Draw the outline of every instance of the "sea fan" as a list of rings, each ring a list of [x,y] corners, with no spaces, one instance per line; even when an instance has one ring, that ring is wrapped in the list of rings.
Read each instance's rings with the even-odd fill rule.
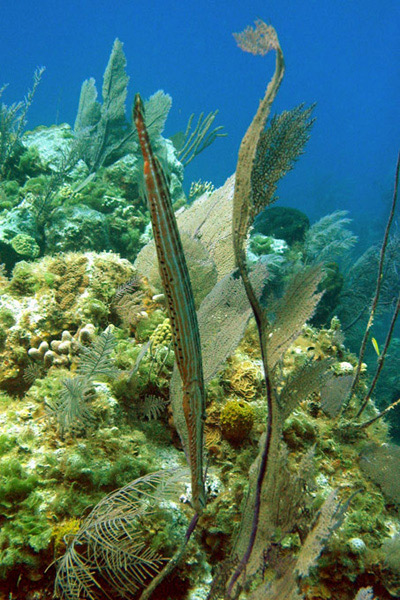
[[[268,336],[268,359],[269,365],[272,371],[286,351],[300,334],[303,326],[313,315],[322,294],[317,291],[322,275],[320,268],[315,266],[310,268],[305,268],[293,275],[283,296],[278,300],[271,300],[267,303],[272,323]]]
[[[279,181],[286,173],[292,169],[294,164],[303,152],[310,135],[310,130],[314,122],[311,117],[314,106],[307,108],[302,104],[289,111],[285,111],[271,119],[269,128],[261,133],[257,148],[254,165],[252,170],[251,177],[253,200],[257,213],[264,208],[268,206],[275,200],[274,195]]]
[[[157,90],[145,103],[145,117],[146,125],[149,135],[152,140],[156,140],[161,134],[164,129],[165,123],[172,104],[172,99],[169,94],[165,94],[162,90]]]
[[[129,78],[125,72],[126,60],[122,47],[122,43],[116,38],[103,78],[102,95],[104,101],[101,105],[97,100],[97,92],[94,79],[86,80],[82,86],[77,117],[75,123],[75,141],[81,152],[81,157],[89,167],[91,173],[96,172],[113,155],[119,158],[128,149],[124,143],[128,141],[125,129],[125,103]]]

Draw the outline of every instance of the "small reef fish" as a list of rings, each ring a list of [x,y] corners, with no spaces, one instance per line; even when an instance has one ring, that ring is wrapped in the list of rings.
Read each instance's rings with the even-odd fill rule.
[[[373,336],[371,340],[371,341],[375,351],[378,357],[380,356],[380,352],[379,347],[377,341]]]

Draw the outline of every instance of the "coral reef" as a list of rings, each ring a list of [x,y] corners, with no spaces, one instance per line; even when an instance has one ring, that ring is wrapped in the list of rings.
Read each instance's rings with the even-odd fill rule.
[[[93,78],[84,82],[74,129],[65,123],[48,127],[42,126],[24,134],[25,118],[43,70],[35,72],[34,86],[25,101],[9,107],[2,105],[2,155],[0,159],[0,258],[10,270],[21,257],[32,258],[41,255],[79,248],[96,251],[116,251],[133,261],[142,244],[141,236],[149,219],[143,188],[142,161],[132,125],[125,118],[125,104],[128,80],[125,70],[126,62],[121,42],[116,39],[104,74],[103,103],[96,101],[97,92]],[[147,117],[151,125],[151,136],[169,179],[170,190],[175,203],[185,202],[183,187],[183,166],[177,157],[177,151],[171,141],[161,136],[171,104],[171,98],[159,90],[146,103]],[[205,146],[209,145],[219,134],[215,133]],[[195,130],[193,140],[198,139],[200,132]],[[7,177],[3,180],[3,170]]]
[[[346,348],[339,318],[332,317],[343,281],[338,265],[327,260],[348,250],[355,241],[343,212],[333,213],[310,228],[306,215],[270,207],[279,181],[301,154],[309,136],[312,108],[298,107],[274,117],[264,131],[270,107],[284,73],[283,57],[275,30],[259,20],[236,37],[240,47],[255,53],[276,52],[276,71],[241,147],[236,175],[218,190],[197,182],[193,185],[191,206],[179,209],[176,226],[173,209],[182,203],[183,166],[221,134],[211,127],[216,113],[211,113],[172,142],[161,137],[172,99],[160,90],[143,105],[137,96],[135,115],[139,136],[124,116],[128,80],[121,43],[116,39],[104,76],[101,104],[93,78],[84,82],[74,129],[64,125],[38,129],[23,136],[20,129],[30,98],[9,116],[5,153],[0,158],[0,256],[0,407],[0,600],[48,600],[55,582],[57,596],[69,600],[114,597],[184,599],[302,600],[391,598],[400,596],[399,447],[390,442],[388,423],[376,407],[362,349],[359,359]],[[148,245],[148,214],[142,184],[148,186],[155,238]],[[379,367],[387,352],[376,344]],[[138,138],[147,164],[144,180]],[[160,259],[163,291],[156,266],[156,250]],[[360,264],[377,263],[376,252]],[[208,468],[202,468],[206,447]]]
[[[115,365],[123,372],[115,381],[95,384],[96,399],[92,406],[95,424],[86,431],[61,439],[57,425],[46,410],[48,401],[59,396],[65,379],[76,374],[80,353],[74,354],[75,344],[89,344],[103,320],[88,321],[86,307],[95,299],[102,302],[112,317],[115,292],[122,283],[132,279],[133,271],[130,265],[113,254],[68,254],[28,264],[33,282],[25,290],[34,295],[22,296],[21,287],[6,281],[6,302],[0,312],[3,323],[7,324],[6,357],[11,358],[11,341],[19,361],[13,363],[20,373],[26,371],[30,361],[40,366],[33,383],[18,384],[19,399],[3,393],[0,404],[2,429],[0,440],[3,513],[10,517],[2,528],[0,548],[2,587],[16,594],[13,584],[17,572],[21,581],[20,590],[50,590],[55,567],[44,574],[45,567],[65,550],[61,534],[73,535],[82,524],[81,516],[107,493],[155,470],[182,464],[182,453],[171,444],[176,436],[166,401],[174,354],[169,350],[171,334],[162,299],[158,305],[144,280],[136,280],[135,289],[141,293],[141,307],[147,314],[132,324],[114,328],[116,343],[114,354]],[[364,486],[350,506],[345,523],[329,543],[319,563],[318,572],[305,585],[306,598],[317,598],[322,589],[341,598],[353,598],[354,580],[363,581],[364,572],[374,573],[375,581],[382,581],[381,567],[391,590],[396,590],[396,566],[382,557],[398,527],[395,511],[388,506],[378,488],[365,480],[357,465],[360,449],[365,446],[365,437],[344,441],[335,421],[322,411],[320,395],[312,393],[301,401],[297,410],[287,422],[283,435],[289,449],[291,469],[295,469],[302,455],[313,449],[316,474],[312,497],[313,506],[318,506],[332,488],[345,485]],[[240,519],[240,500],[245,494],[249,468],[257,453],[258,438],[264,427],[266,410],[260,357],[254,343],[254,324],[250,323],[243,342],[209,386],[206,428],[206,444],[209,450],[208,505],[192,548],[194,563],[179,567],[177,575],[180,581],[207,581],[208,566],[225,558]],[[285,354],[282,374],[286,377],[311,357],[318,361],[330,356],[333,372],[342,372],[346,363],[354,370],[355,357],[345,352],[337,319],[329,329],[316,329],[308,325]],[[70,294],[69,288],[61,288],[63,277],[73,265],[75,274],[79,264],[82,270],[79,279],[86,275],[81,293],[69,300],[57,327],[46,317],[50,302],[41,300],[57,290]],[[183,524],[188,518],[186,499],[168,526],[168,515],[164,511],[149,543],[155,551],[171,556],[176,548],[168,539],[172,530],[177,541],[176,519]],[[378,420],[367,438],[381,445],[388,439],[386,425]],[[2,372],[2,386],[9,393],[15,393],[15,388]],[[295,538],[286,537],[280,541],[280,548],[295,547]],[[56,355],[44,366],[44,357],[49,350]],[[224,421],[234,424],[234,434],[231,438]],[[331,565],[336,564],[337,577],[332,581]],[[75,315],[73,327],[69,310]],[[97,279],[101,271],[103,285]]]

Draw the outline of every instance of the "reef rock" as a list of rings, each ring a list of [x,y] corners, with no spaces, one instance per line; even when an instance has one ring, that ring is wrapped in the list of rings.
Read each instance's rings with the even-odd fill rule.
[[[77,206],[60,207],[53,212],[52,219],[47,224],[45,229],[46,241],[46,249],[48,253],[52,253],[64,251],[73,251],[77,249],[86,250],[99,251],[110,248],[110,244],[106,219],[102,213],[83,205]]]

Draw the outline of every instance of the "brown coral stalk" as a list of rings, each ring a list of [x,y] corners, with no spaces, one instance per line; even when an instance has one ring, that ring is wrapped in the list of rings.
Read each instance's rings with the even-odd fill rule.
[[[268,321],[266,315],[259,302],[250,281],[246,263],[246,242],[249,228],[254,217],[254,206],[252,202],[252,194],[251,175],[255,159],[257,147],[261,133],[264,129],[270,110],[284,75],[284,59],[275,30],[261,21],[257,21],[255,30],[249,29],[235,37],[241,48],[256,54],[264,54],[271,48],[276,49],[276,62],[274,74],[260,103],[257,111],[241,143],[237,164],[233,205],[233,240],[236,265],[239,269],[258,327],[267,393],[268,413],[266,436],[257,477],[253,516],[250,535],[247,546],[238,566],[232,576],[227,589],[228,597],[232,594],[236,582],[248,563],[254,546],[258,528],[261,504],[261,492],[267,468],[271,447],[275,445],[275,434],[279,428],[280,417],[277,413],[272,384],[267,361],[267,335]]]
[[[345,410],[347,408],[348,404],[352,399],[359,380],[364,357],[367,344],[374,319],[379,299],[383,280],[383,272],[385,256],[389,238],[389,235],[396,208],[400,166],[400,152],[397,161],[393,197],[390,212],[385,231],[380,253],[380,257],[377,278],[375,293],[371,307],[368,322],[364,334],[359,354],[359,358],[355,376],[353,381],[348,400],[344,408]],[[363,405],[357,416],[364,410],[365,406]]]

